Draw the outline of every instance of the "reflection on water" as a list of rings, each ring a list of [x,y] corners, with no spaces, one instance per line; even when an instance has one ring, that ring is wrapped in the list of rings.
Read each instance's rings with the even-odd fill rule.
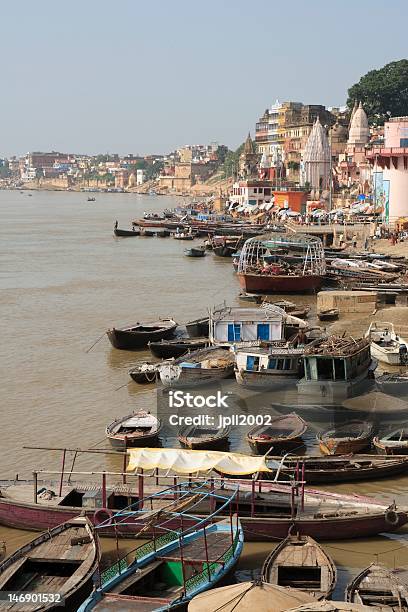
[[[181,324],[206,314],[207,307],[225,300],[230,305],[245,305],[237,300],[239,288],[230,260],[216,257],[210,253],[200,261],[183,256],[184,243],[169,238],[115,239],[111,232],[116,218],[123,228],[145,211],[175,206],[176,200],[126,194],[97,194],[95,203],[88,205],[86,194],[45,192],[26,197],[17,192],[0,191],[0,205],[2,210],[3,256],[0,278],[3,331],[0,351],[4,375],[2,379],[2,440],[0,462],[2,477],[31,476],[32,470],[41,467],[59,470],[61,453],[29,450],[22,446],[44,446],[77,448],[106,447],[105,426],[117,416],[128,414],[139,407],[159,412],[163,418],[168,414],[168,403],[158,401],[155,387],[137,385],[128,377],[128,369],[137,361],[151,358],[150,352],[126,352],[113,350],[105,335],[87,352],[108,326],[171,315]],[[217,387],[230,398],[230,412],[242,414],[277,414],[295,410],[309,423],[306,439],[308,452],[317,453],[316,433],[349,417],[349,413],[334,406],[303,404],[293,383],[274,392],[256,393],[237,386],[234,380],[227,380]],[[406,543],[408,532],[405,527],[399,533],[350,542],[328,542],[328,549],[339,567],[339,585],[335,595],[340,597],[349,576],[378,557],[389,566],[407,564]],[[393,499],[399,504],[408,505],[407,477],[399,477],[381,481],[324,486],[340,492],[355,492]],[[121,471],[121,459],[110,455],[81,455],[76,469]],[[272,543],[247,543],[240,564],[240,569],[253,569],[259,566],[270,551]],[[30,538],[31,533],[1,528],[0,539],[6,540],[9,553]],[[231,449],[249,453],[244,428],[234,429],[231,435]],[[311,305],[310,321],[316,322],[315,296],[291,296],[296,303]],[[177,432],[165,426],[162,444],[178,446]],[[351,315],[348,332],[362,334],[361,320]],[[112,542],[104,541],[104,549],[114,561],[116,553]],[[380,429],[389,426],[382,414],[375,422]],[[408,412],[397,421],[407,421]],[[356,413],[351,418],[366,418]]]

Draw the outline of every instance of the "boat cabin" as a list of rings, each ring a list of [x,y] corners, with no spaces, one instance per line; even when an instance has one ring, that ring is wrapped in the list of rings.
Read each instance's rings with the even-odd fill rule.
[[[285,373],[298,372],[300,369],[300,361],[304,352],[304,348],[295,348],[291,346],[287,346],[285,342],[276,342],[274,346],[270,346],[266,348],[258,347],[249,348],[243,350],[239,348],[236,352],[236,366],[238,370],[244,370],[256,372],[276,372]]]
[[[341,338],[332,336],[318,345],[306,349],[303,360],[304,364],[304,377],[298,382],[298,392],[303,394],[319,396],[325,398],[336,397],[337,399],[350,397],[355,388],[369,378],[369,374],[372,364],[369,341],[365,338],[357,340],[351,338]]]
[[[218,344],[233,344],[243,342],[249,342],[281,340],[284,336],[284,313],[260,308],[230,307],[224,306],[218,309],[213,309],[210,314],[210,318],[209,333],[211,342]]]

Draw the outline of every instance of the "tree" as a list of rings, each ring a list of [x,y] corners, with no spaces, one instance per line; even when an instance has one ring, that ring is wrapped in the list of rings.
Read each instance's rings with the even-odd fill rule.
[[[227,178],[232,176],[238,172],[239,158],[242,152],[244,146],[243,142],[237,149],[236,151],[227,151],[222,169],[225,177]]]
[[[359,82],[349,88],[347,104],[350,110],[353,108],[355,101],[361,101],[370,123],[374,125],[382,125],[390,116],[404,116],[408,115],[408,59],[403,59],[398,61],[392,62],[377,70],[372,70],[360,78]]]

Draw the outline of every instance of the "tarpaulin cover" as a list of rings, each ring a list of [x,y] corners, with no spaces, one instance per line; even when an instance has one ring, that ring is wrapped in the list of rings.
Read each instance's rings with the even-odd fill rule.
[[[139,469],[148,470],[159,469],[182,474],[187,474],[199,472],[209,472],[215,469],[223,474],[234,475],[247,475],[259,472],[271,472],[265,462],[265,456],[253,456],[217,451],[170,449],[135,448],[128,450],[129,462],[127,472],[133,472]]]

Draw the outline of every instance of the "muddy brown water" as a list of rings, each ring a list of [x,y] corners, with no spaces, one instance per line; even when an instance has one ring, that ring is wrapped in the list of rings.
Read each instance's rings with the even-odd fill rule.
[[[237,300],[239,287],[229,259],[218,258],[210,253],[203,259],[186,258],[182,253],[187,244],[168,238],[114,239],[112,231],[115,220],[125,228],[145,211],[158,210],[181,203],[178,199],[130,194],[95,194],[96,202],[87,202],[87,194],[47,192],[33,192],[30,198],[27,193],[0,191],[1,245],[0,295],[2,332],[0,351],[2,364],[0,478],[29,477],[35,468],[59,469],[60,453],[29,450],[22,446],[81,447],[105,447],[104,428],[115,416],[127,414],[139,407],[155,408],[155,390],[129,382],[127,370],[137,360],[151,357],[147,352],[132,353],[113,350],[104,336],[90,352],[86,352],[108,327],[161,316],[173,316],[180,324],[205,314],[208,307],[224,300],[231,305],[246,305]],[[340,599],[346,583],[355,572],[377,559],[391,566],[408,566],[408,529],[404,528],[396,534],[385,534],[371,539],[348,541],[331,541],[324,544],[338,566],[339,578],[335,598]],[[331,489],[341,492],[357,492],[408,504],[407,476],[375,482],[331,485]],[[253,575],[273,546],[271,542],[246,544],[239,564],[245,578]],[[296,388],[289,388],[253,399],[260,411],[269,410],[272,402],[297,403]],[[0,534],[9,554],[33,535],[29,532],[0,528]],[[119,468],[110,457],[83,455],[77,468],[88,470]],[[309,450],[315,450],[315,433],[325,425],[319,417],[314,414],[307,439]],[[242,431],[233,431],[231,449],[248,452]],[[224,386],[228,393],[238,395],[238,404],[246,399],[232,381]],[[114,544],[106,539],[103,544],[107,561],[115,558]],[[343,325],[347,330],[361,332],[361,316],[354,325],[352,318]],[[295,296],[294,301],[310,304],[315,314],[315,297]],[[165,446],[177,444],[170,433],[164,441]],[[130,544],[121,543],[121,551]],[[369,317],[362,322],[368,327]]]

